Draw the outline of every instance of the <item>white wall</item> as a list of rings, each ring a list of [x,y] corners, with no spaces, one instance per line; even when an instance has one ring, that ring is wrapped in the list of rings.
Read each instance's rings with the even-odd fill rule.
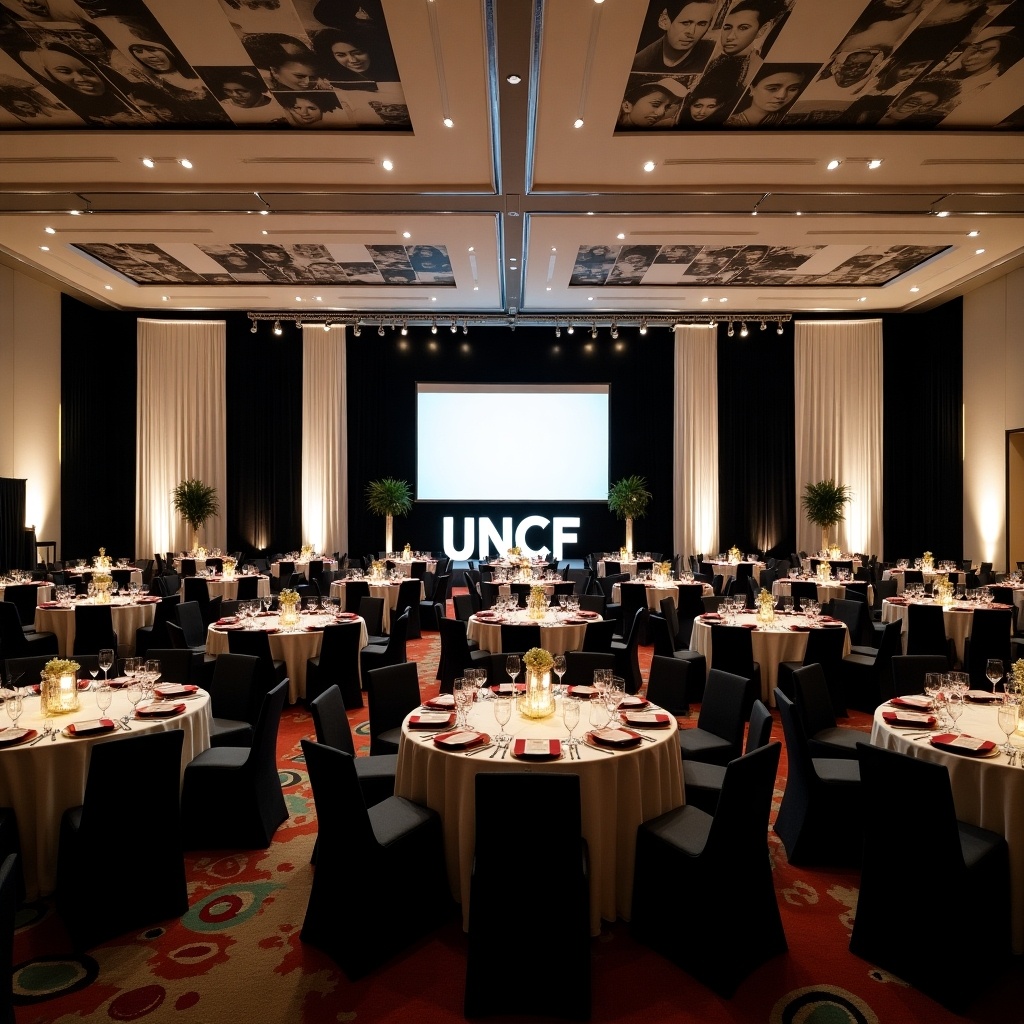
[[[38,540],[60,539],[60,468],[59,445],[60,387],[60,292],[6,267],[0,266],[0,476],[27,479],[26,525],[35,525]]]
[[[964,557],[993,562],[996,569],[1005,569],[1006,533],[1005,454],[1005,430],[1024,428],[1024,270],[1019,270],[964,296],[963,395],[965,408],[964,489]]]

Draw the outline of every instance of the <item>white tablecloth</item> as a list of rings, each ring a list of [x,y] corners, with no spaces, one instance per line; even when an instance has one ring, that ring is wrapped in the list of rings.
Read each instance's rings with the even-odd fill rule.
[[[409,561],[399,559],[397,560],[388,560],[393,564],[396,571],[402,576],[407,578],[413,575],[412,570],[414,566],[425,566],[424,571],[434,573],[436,570],[437,560],[421,560],[413,559]]]
[[[40,603],[47,602],[53,599],[53,585],[48,583],[41,583],[37,585],[36,603]],[[6,585],[0,583],[0,600],[5,600]],[[27,626],[27,623],[22,624]]]
[[[759,628],[752,630],[753,659],[760,665],[762,690],[761,699],[770,706],[774,706],[774,689],[777,684],[779,663],[787,661],[801,662],[806,652],[808,631],[792,631],[789,627],[794,624],[806,625],[808,620],[803,614],[779,615],[776,623],[784,624],[778,629]],[[694,621],[691,637],[690,649],[705,655],[708,670],[713,669],[711,624],[732,624],[723,622],[717,623],[698,617]],[[756,623],[756,614],[752,612],[739,614],[736,624]],[[848,630],[842,626],[845,636],[843,656],[849,655],[851,647]],[[837,627],[816,627],[821,628],[841,628]]]
[[[230,578],[218,577],[207,577],[207,588],[210,598],[220,597],[224,600],[235,600],[237,596],[238,581],[239,576]],[[265,575],[259,575],[257,579],[257,592],[260,597],[269,597],[271,592],[270,587],[270,577]],[[182,598],[184,594],[184,581],[182,581],[181,590]]]
[[[390,621],[391,613],[397,606],[400,588],[400,581],[396,582],[369,582],[370,597],[384,598],[382,626],[385,633],[390,633]],[[344,580],[336,580],[331,583],[330,597],[339,599],[343,609],[345,605],[345,588],[346,584]],[[420,591],[420,600],[425,599],[425,589],[421,580]]]
[[[870,743],[888,749],[901,751],[915,757],[945,764],[949,771],[956,813],[959,819],[1004,835],[1009,844],[1012,943],[1014,954],[1024,954],[1024,770],[1010,766],[1002,754],[984,759],[961,755],[936,749],[926,740],[908,739],[922,731],[894,729],[885,724],[881,717],[885,704],[876,709]],[[1003,743],[1006,737],[998,727],[996,706],[984,706],[967,703],[959,722],[961,731],[970,735]],[[912,794],[907,794],[908,814],[913,812]],[[1024,739],[1017,735],[1015,745],[1024,747]]]
[[[735,563],[731,562],[720,562],[714,561],[710,563],[713,570],[713,574],[718,575],[734,577],[737,575],[737,565],[747,565],[752,566],[752,576],[757,582],[760,578],[760,573],[765,567],[765,563],[759,562],[756,563],[746,562]]]
[[[571,625],[557,620],[554,611],[550,610],[546,615],[546,620],[539,623],[541,630],[541,646],[554,655],[581,649],[586,629],[586,624]],[[536,620],[531,619],[527,610],[523,609],[510,615],[504,615],[500,621],[482,621],[475,615],[470,616],[467,626],[467,635],[470,640],[475,640],[481,649],[497,653],[502,653],[501,636],[501,622],[508,624],[535,624]]]
[[[158,601],[148,601],[138,604],[128,602],[120,603],[123,599],[117,598],[110,604],[113,626],[118,638],[118,657],[128,657],[135,653],[135,632],[140,627],[153,624]],[[73,651],[76,629],[76,624],[74,608],[49,608],[37,607],[34,621],[35,629],[40,632],[52,632],[56,634],[60,657],[70,656]],[[74,603],[83,604],[95,603],[87,600]]]
[[[883,571],[882,580],[895,580],[897,584],[897,595],[903,594],[905,585],[904,570],[898,569],[892,569]],[[924,584],[931,584],[938,578],[946,578],[951,574],[947,571],[934,571],[922,570],[922,576]],[[966,585],[966,572],[961,571],[956,573],[958,585]]]
[[[300,572],[308,578],[309,561],[294,561],[294,572]],[[324,571],[329,570],[333,571],[337,569],[337,563],[334,559],[328,558],[322,559]],[[279,577],[279,562],[273,562],[270,567],[271,574],[275,577]]]
[[[647,593],[647,606],[653,611],[660,613],[660,602],[667,597],[671,597],[678,608],[679,598],[679,587],[699,585],[702,589],[702,596],[712,596],[714,592],[712,586],[708,584],[681,583],[657,584],[652,583],[646,585]],[[612,603],[621,603],[621,584],[614,584],[612,590]]]
[[[961,607],[955,605],[943,611],[943,617],[946,636],[954,641],[957,659],[962,663],[964,657],[965,639],[970,636],[973,619],[973,607],[965,605]],[[894,603],[888,598],[882,601],[882,622],[887,623],[899,620],[903,623],[901,628],[903,649],[905,653],[907,644],[907,624],[908,604]],[[913,601],[909,603],[932,605],[931,598],[920,601]]]
[[[640,823],[684,803],[681,761],[675,728],[647,732],[654,739],[628,751],[606,754],[581,745],[582,759],[527,764],[508,757],[489,758],[490,750],[472,757],[439,749],[419,731],[402,729],[395,793],[436,810],[443,819],[446,859],[452,893],[462,905],[464,926],[468,924],[470,876],[475,836],[475,775],[482,771],[520,771],[569,772],[580,776],[583,832],[590,850],[591,934],[599,935],[601,920],[630,919],[636,829]],[[515,710],[506,731],[520,738],[563,738],[567,733],[559,715],[538,721],[522,719]],[[493,736],[498,732],[489,701],[479,701],[470,710],[470,725]],[[510,913],[517,912],[515,891],[517,866],[510,865]],[[590,729],[586,703],[574,735],[580,738]],[[553,884],[557,884],[557,865],[550,865]]]
[[[821,583],[815,580],[817,588],[817,599],[821,604],[834,599],[845,600],[846,589],[845,585],[836,581]],[[772,596],[790,596],[792,591],[790,579],[775,581],[772,586]],[[867,584],[867,601],[870,606],[874,601],[874,592],[872,584]]]
[[[284,661],[289,682],[288,701],[294,703],[305,694],[307,659],[319,656],[323,636],[322,629],[307,629],[306,626],[323,625],[332,621],[329,617],[317,615],[311,616],[302,614],[297,629],[273,633],[269,636],[271,653],[275,660]],[[229,652],[229,630],[212,624],[207,630],[206,651],[210,656]],[[267,628],[278,628],[278,615],[261,617],[258,621]],[[368,644],[365,621],[361,619],[360,649]]]
[[[60,820],[65,809],[81,804],[84,798],[90,749],[95,743],[112,742],[147,731],[183,730],[184,734],[181,768],[209,746],[211,717],[208,694],[200,690],[200,695],[185,701],[187,711],[175,718],[132,721],[132,732],[117,731],[93,737],[44,739],[37,743],[0,749],[0,803],[13,808],[17,817],[28,898],[32,899],[53,891],[55,886]],[[93,693],[80,693],[81,710],[51,720],[61,729],[72,723],[83,722],[101,717]],[[25,710],[18,725],[42,731],[44,720],[39,713],[40,701],[37,696],[25,699]],[[115,690],[113,703],[103,717],[120,718],[132,710],[124,690]],[[91,879],[86,884],[101,884],[101,880]],[[111,870],[123,869],[124,865],[111,865]]]

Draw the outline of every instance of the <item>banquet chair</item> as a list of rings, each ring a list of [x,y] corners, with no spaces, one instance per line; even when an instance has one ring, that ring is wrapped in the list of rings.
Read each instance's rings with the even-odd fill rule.
[[[864,742],[866,735],[862,730],[838,725],[832,704],[831,693],[821,663],[809,663],[793,670],[791,678],[793,692],[791,698],[797,709],[812,758],[840,758],[857,759],[857,743]],[[822,632],[840,632],[826,630]]]
[[[770,742],[732,760],[724,769],[721,792],[713,815],[688,803],[642,823],[637,830],[630,934],[683,969],[720,996],[731,999],[742,981],[764,962],[788,950],[778,906],[768,848],[768,822],[781,748],[778,742]]]
[[[727,768],[723,765],[704,761],[683,760],[684,791],[686,804],[694,806],[712,815],[716,812]],[[754,702],[748,722],[744,750],[747,754],[769,743],[773,721],[770,709],[759,699]]]
[[[364,597],[370,598],[369,582],[365,580],[347,579],[345,583],[344,606],[344,610],[351,613],[358,613],[360,602]]]
[[[924,584],[924,579],[923,570],[913,569],[905,569],[903,572],[904,588],[908,584]]]
[[[73,646],[73,654],[96,654],[100,649],[109,648],[116,652],[118,648],[118,638],[113,626],[111,605],[87,605],[77,604],[74,610],[75,622],[75,636]]]
[[[194,650],[200,650],[205,652],[207,625],[203,622],[201,610],[197,602],[180,601],[174,609],[175,618],[184,635],[186,645]]]
[[[690,713],[690,685],[691,667],[688,663],[655,654],[651,660],[645,694],[646,699],[676,717],[687,717]],[[703,678],[700,681],[703,686]]]
[[[235,599],[240,601],[247,600],[256,600],[259,595],[259,577],[255,575],[247,575],[243,574],[236,577],[236,594]]]
[[[430,580],[431,586],[428,597],[420,600],[419,607],[422,629],[433,631],[439,631],[438,619],[446,613],[449,586],[450,582],[450,574],[444,574],[439,576],[435,576]]]
[[[564,686],[589,686],[593,684],[595,670],[600,669],[615,671],[615,659],[610,653],[581,651],[565,651],[566,671],[562,680]],[[504,682],[508,679],[507,674],[504,674],[497,681]]]
[[[407,715],[418,707],[421,701],[416,663],[404,662],[372,669],[365,672],[363,682],[368,694],[368,726],[370,734],[370,755],[398,753],[402,722]]]
[[[610,619],[588,621],[584,633],[583,642],[581,650],[588,652],[603,653],[611,653],[613,640],[615,633],[616,623]]]
[[[383,628],[383,619],[385,604],[385,598],[367,596],[360,598],[356,612],[366,625],[367,633],[367,643],[380,644],[386,644],[388,637]]]
[[[307,564],[305,576],[309,582],[318,581],[324,570],[324,563],[323,559],[310,559]]]
[[[45,655],[54,658],[58,657],[58,645],[56,633],[42,632],[27,634],[23,631],[21,620],[17,608],[12,602],[0,601],[0,657],[4,662],[11,659]]]
[[[898,592],[898,585],[895,579],[891,578],[887,580],[881,579],[873,583],[874,599],[870,611],[872,620],[878,623],[881,619],[883,608],[883,601],[889,598],[896,597]]]
[[[420,596],[422,588],[421,579],[411,576],[400,583],[396,606],[393,610],[393,615],[400,615],[407,612],[407,639],[421,639],[420,611]]]
[[[168,567],[168,564],[159,552],[154,552],[154,559],[156,567],[154,578],[157,576],[163,575]]]
[[[706,658],[701,652],[677,648],[671,629],[670,620],[663,615],[649,613],[648,624],[649,638],[653,644],[653,656],[668,658],[691,665],[694,671],[693,678],[695,686],[702,686],[707,670]],[[671,599],[664,600],[671,603]]]
[[[197,647],[191,647],[188,642],[187,634],[178,622],[168,621],[165,625],[170,648],[189,650],[192,654],[193,660],[193,675],[199,680],[203,680],[202,685],[206,686],[214,671],[215,657],[205,653],[205,643]],[[175,609],[175,615],[179,611],[180,607]]]
[[[620,606],[621,634],[618,638],[622,641],[636,619],[636,614],[639,610],[648,608],[647,597],[647,588],[644,583],[625,582],[620,585]],[[648,643],[645,617],[640,633],[638,642],[645,647]]]
[[[114,568],[110,570],[111,579],[117,584],[119,590],[126,591],[130,585],[133,570],[129,568]]]
[[[67,927],[75,949],[84,950],[106,940],[187,913],[188,899],[181,837],[179,793],[184,732],[180,728],[139,734],[112,742],[97,743],[91,747],[83,803],[64,811],[60,824],[55,897],[56,908]],[[138,884],[133,872],[113,869],[115,865],[144,866],[145,884]]]
[[[276,752],[279,722],[289,686],[286,679],[264,695],[251,747],[227,746],[212,747],[199,754],[186,766],[182,787],[182,831],[186,849],[267,849],[276,830],[288,817],[278,772]]]
[[[266,693],[275,683],[279,683],[286,678],[287,672],[285,660],[276,659],[272,652],[269,634],[262,630],[232,630],[227,633],[229,653],[255,656],[259,661],[258,674],[262,676],[262,681],[258,683]]]
[[[549,605],[552,607],[559,607],[559,597],[564,596],[568,597],[573,595],[575,591],[575,584],[571,581],[562,580],[564,581],[554,583],[552,587],[552,592],[549,599]]]
[[[964,1014],[972,1003],[1010,962],[1010,872],[1007,840],[999,833],[957,820],[948,766],[862,743],[859,764],[864,792],[864,847],[857,910],[849,946],[852,953],[895,975],[958,1014]],[[939,914],[910,913],[905,901],[894,893],[893,879],[913,876],[915,891],[948,893]],[[969,941],[971,960],[979,969],[941,969],[947,951]],[[894,794],[912,797],[913,812],[908,814],[906,800],[894,798]]]
[[[762,677],[759,663],[753,659],[752,631],[742,626],[731,626],[717,623],[713,623],[710,628],[711,632],[711,666],[727,673],[738,675],[751,680],[752,687],[750,700],[743,710],[743,719],[748,716],[753,699],[762,694]]]
[[[587,594],[590,590],[592,575],[592,571],[588,568],[570,568],[564,576],[565,579],[573,583],[573,589],[572,593],[577,596],[581,596]]]
[[[194,576],[183,579],[183,602],[195,602],[198,606],[203,624],[208,627],[219,615],[220,602],[213,606],[209,592],[207,581],[204,577]]]
[[[725,578],[723,574],[714,574],[712,578],[712,586],[715,595],[722,596],[724,595],[725,583]]]
[[[862,838],[861,826],[862,796],[858,761],[845,758],[812,758],[800,718],[792,701],[776,687],[774,692],[782,723],[788,760],[787,782],[774,827],[792,865],[819,865],[856,866],[860,861]]]
[[[758,600],[762,587],[762,583],[751,575],[746,577],[747,581],[746,607],[752,610],[757,608],[758,604]],[[762,576],[766,576],[770,571],[766,569]],[[770,584],[766,587],[770,590]]]
[[[525,1016],[557,1017],[588,1021],[591,1013],[591,959],[589,871],[588,847],[583,834],[579,775],[566,773],[481,771],[475,778],[475,847],[470,878],[464,1014],[467,1018],[498,1015],[520,1020]],[[539,922],[531,906],[509,906],[508,864],[558,864],[558,883],[545,888],[543,922]],[[527,949],[538,961],[558,965],[551,984],[535,984],[521,978],[509,985],[508,964],[500,949]]]
[[[749,678],[712,668],[708,674],[704,697],[695,729],[680,730],[677,737],[683,760],[706,761],[724,766],[740,755],[745,725],[754,700],[753,685]]]
[[[440,656],[440,693],[454,693],[454,679],[461,676],[466,668],[475,667],[484,667],[489,661],[490,651],[471,648],[467,639],[466,624],[460,620],[439,616],[438,623],[441,647]]]
[[[361,649],[359,657],[361,673],[365,687],[366,674],[369,670],[404,663],[407,659],[407,629],[409,614],[408,609],[391,619],[391,631],[385,643],[369,644]]]
[[[462,594],[452,594],[452,600],[453,610],[456,619],[463,622],[467,622],[473,613],[473,609],[470,597],[468,593]]]
[[[500,595],[500,584],[488,579],[480,580],[479,587],[479,593],[481,606],[482,610],[488,610],[494,607]],[[474,587],[474,583],[470,582],[471,592]]]
[[[893,681],[893,696],[923,695],[925,675],[929,673],[945,673],[948,669],[948,659],[943,655],[898,655],[891,657],[891,669]]]
[[[877,650],[866,653],[853,652],[842,659],[840,672],[845,705],[870,714],[882,703],[892,696],[891,658],[902,653],[901,620],[885,623],[882,632],[882,640]]]
[[[294,560],[287,560],[277,559],[278,569],[278,579],[285,581],[290,581],[291,577],[296,571],[296,566]]]
[[[926,604],[912,603],[907,606],[906,631],[906,654],[916,655],[933,654],[945,654],[948,660],[952,654],[955,662],[955,656],[953,644],[946,634],[943,607],[939,604]]]
[[[610,575],[618,575],[621,573],[620,562],[613,560],[604,560],[604,566],[605,572],[603,577],[599,576],[599,583],[602,578],[606,578]],[[623,574],[628,577],[628,573]]]
[[[357,757],[351,729],[340,689],[336,684],[331,684],[308,704],[313,721],[317,743],[341,750],[353,757],[357,776],[364,801],[367,807],[393,796],[397,769],[397,754],[387,754]],[[361,884],[361,878],[358,874],[349,879],[354,884]]]
[[[965,640],[964,651],[964,668],[969,674],[971,688],[991,690],[992,686],[986,676],[986,661],[993,658],[1001,660],[1006,667],[1011,660],[1012,610],[975,607],[970,634]]]
[[[223,558],[218,556],[208,556],[205,560],[205,566],[208,571],[211,569],[218,574],[223,572]]]
[[[303,739],[301,746],[313,794],[317,825],[317,864],[300,935],[301,941],[320,949],[338,964],[350,980],[360,979],[454,916],[455,906],[449,893],[441,819],[437,812],[396,795],[366,807],[354,764],[356,759],[344,751]],[[399,880],[416,878],[413,902],[407,888]]]
[[[588,611],[598,613],[602,618],[606,618],[607,600],[603,593],[581,594],[578,602],[580,611]]]
[[[818,596],[817,583],[812,580],[792,580],[790,583],[790,593],[793,599],[793,610],[796,612],[803,612],[803,601],[810,600],[816,601]]]
[[[17,886],[21,877],[21,857],[14,852],[5,856],[0,864],[0,977],[4,978],[0,986],[0,1024],[16,1024],[13,987],[13,955],[17,908],[21,900],[21,892]]]
[[[841,599],[833,599],[829,604],[831,616],[845,623],[848,629],[852,651],[859,654],[871,654],[880,645],[880,626],[876,628],[871,619],[866,603],[861,601]]]
[[[207,688],[210,695],[211,722],[210,727],[211,747],[251,747],[253,740],[253,724],[257,721],[266,689],[260,682],[259,659],[251,655],[225,653],[217,656]]]
[[[525,651],[542,646],[540,625],[536,623],[527,624],[523,623],[502,623],[500,627],[501,647],[502,652],[512,652]]]
[[[193,659],[191,651],[169,648],[155,648],[150,648],[146,656],[146,661],[158,661],[160,668],[159,682],[183,685],[202,685],[200,680],[193,678]]]
[[[636,694],[641,689],[643,682],[639,662],[639,648],[651,611],[645,605],[635,611],[629,633],[623,641],[612,639],[611,652],[615,658],[616,664],[615,674],[625,680],[625,689],[628,694]]]
[[[179,564],[180,575],[184,577],[194,577],[197,571],[196,558],[181,558]],[[169,559],[169,564],[173,565],[173,561]]]
[[[847,716],[841,677],[843,653],[846,639],[845,631],[838,628],[813,628],[807,631],[807,645],[801,662],[780,662],[777,669],[777,686],[792,699],[795,699],[792,678],[795,671],[804,665],[817,664],[821,666],[828,690],[833,715],[838,718]]]
[[[153,578],[150,584],[150,594],[153,596],[178,596],[181,588],[181,578],[177,572],[169,571]]]
[[[35,631],[34,625],[35,611],[37,606],[40,588],[33,583],[27,584],[8,584],[4,589],[3,601],[12,603],[17,607],[24,632],[30,633]]]
[[[305,694],[305,701],[309,704],[331,686],[338,686],[345,709],[361,709],[363,705],[361,685],[359,674],[359,655],[362,624],[357,620],[328,625],[323,628],[320,652],[316,657],[307,659]]]
[[[180,602],[180,597],[176,594],[169,597],[163,597],[154,609],[154,620],[151,625],[138,627],[135,632],[135,654],[144,657],[150,648],[166,648],[170,646],[170,641],[167,631],[167,623],[173,620],[176,608]]]
[[[598,578],[599,587],[605,598],[605,607],[604,616],[616,620],[621,634],[623,627],[621,611],[621,604],[612,600],[613,588],[616,583],[621,584],[630,582],[630,577],[628,573],[617,573]]]
[[[703,600],[703,585],[683,585],[678,588],[678,603],[676,607],[676,614],[679,625],[677,632],[677,649],[684,649],[689,646],[692,634],[693,620],[705,611]]]
[[[473,614],[486,609],[484,607],[480,589],[480,583],[471,579],[467,572],[467,585],[470,604]]]

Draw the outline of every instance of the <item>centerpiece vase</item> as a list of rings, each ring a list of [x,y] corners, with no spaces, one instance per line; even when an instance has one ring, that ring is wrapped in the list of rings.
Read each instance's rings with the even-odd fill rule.
[[[551,716],[555,711],[555,703],[551,684],[550,671],[538,671],[527,668],[526,677],[526,692],[519,698],[519,713],[525,717],[533,719],[541,719]]]
[[[40,704],[42,713],[47,717],[52,717],[70,713],[77,711],[80,706],[76,677],[72,674],[51,674],[42,674],[40,688]]]

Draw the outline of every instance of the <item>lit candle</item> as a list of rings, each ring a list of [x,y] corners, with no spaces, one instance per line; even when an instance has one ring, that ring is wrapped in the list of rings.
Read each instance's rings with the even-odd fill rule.
[[[75,676],[70,674],[65,674],[60,677],[60,706],[63,708],[72,708],[75,702],[76,690],[76,685]]]

